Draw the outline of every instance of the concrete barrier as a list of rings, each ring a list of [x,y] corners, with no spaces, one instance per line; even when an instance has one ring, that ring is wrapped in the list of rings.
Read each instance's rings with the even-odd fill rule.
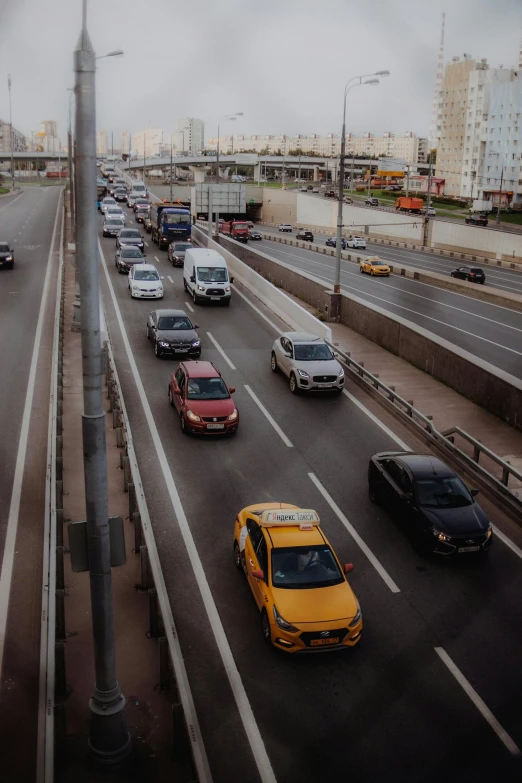
[[[233,240],[220,236],[219,243],[209,239],[207,233],[196,226],[192,228],[193,238],[201,245],[217,250],[226,259],[231,275],[251,292],[273,312],[294,330],[308,332],[331,341],[331,328],[321,321],[281,290],[283,287],[303,300],[312,304],[319,310],[328,305],[328,297],[325,293],[324,283],[308,276],[303,276],[285,265],[285,269],[293,279],[288,283],[291,287],[286,286],[287,280],[271,276],[270,258]],[[271,271],[277,272],[277,267]]]
[[[522,381],[446,341],[417,325],[344,291],[341,296],[341,323],[439,380],[517,429],[522,430]],[[290,308],[289,301],[294,305],[293,319],[297,324],[298,311],[307,312],[283,294],[279,286],[321,311],[332,293],[324,290],[324,282],[310,274],[298,271],[260,251],[220,236],[220,245],[212,241],[211,246],[223,253],[238,279],[246,280],[252,292],[288,323],[290,316],[285,314],[281,306]],[[202,236],[205,247],[209,237],[200,229],[193,226],[198,238]],[[258,276],[250,277],[244,268],[245,264],[256,271]],[[309,313],[305,314],[320,327],[325,326]],[[307,320],[307,325],[297,327],[315,333]],[[266,282],[264,277],[278,285],[265,288]],[[260,297],[255,287],[260,284]]]

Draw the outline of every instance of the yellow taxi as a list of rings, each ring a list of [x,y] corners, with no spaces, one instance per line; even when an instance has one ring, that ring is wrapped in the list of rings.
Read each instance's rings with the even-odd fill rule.
[[[360,272],[368,273],[371,275],[381,275],[390,276],[390,266],[378,257],[368,257],[360,260]]]
[[[261,615],[262,631],[265,641],[278,649],[291,653],[339,649],[353,646],[360,640],[362,629],[362,616],[358,602],[344,574],[352,570],[352,564],[341,565],[321,528],[317,512],[290,504],[270,502],[251,505],[240,511],[235,522],[233,547],[235,564],[245,575]]]

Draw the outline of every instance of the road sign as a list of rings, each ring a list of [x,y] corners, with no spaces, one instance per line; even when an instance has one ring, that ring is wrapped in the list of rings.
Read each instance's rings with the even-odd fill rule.
[[[394,173],[399,171],[402,172],[404,168],[405,164],[405,160],[400,158],[396,158],[380,157],[378,160],[378,167],[379,173],[390,172]]]
[[[258,154],[240,153],[236,153],[234,156],[237,164],[250,165],[257,165],[259,158]]]

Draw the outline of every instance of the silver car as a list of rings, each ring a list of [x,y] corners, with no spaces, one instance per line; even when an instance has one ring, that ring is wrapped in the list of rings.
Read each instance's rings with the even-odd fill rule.
[[[123,227],[121,220],[114,218],[106,217],[103,224],[102,232],[104,237],[118,237]]]
[[[104,214],[105,214],[108,208],[117,206],[117,204],[114,198],[110,197],[106,197],[101,201],[100,206],[100,211]]]
[[[273,372],[282,371],[289,379],[290,391],[295,394],[301,391],[335,391],[339,393],[344,389],[344,370],[334,354],[322,339],[312,334],[296,332],[288,332],[283,334],[274,342],[271,355],[271,368]]]

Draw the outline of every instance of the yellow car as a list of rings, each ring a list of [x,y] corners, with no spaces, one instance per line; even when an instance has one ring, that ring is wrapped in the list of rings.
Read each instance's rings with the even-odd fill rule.
[[[390,267],[383,260],[378,257],[369,257],[360,260],[360,271],[361,273],[365,272],[371,275],[381,275],[390,276]]]
[[[353,646],[360,640],[362,629],[362,616],[358,602],[345,576],[353,567],[350,563],[342,567],[320,526],[320,521],[316,511],[297,507],[291,504],[271,502],[251,505],[241,510],[235,521],[234,538],[234,558],[236,567],[245,574],[261,615],[262,631],[265,641],[278,649],[291,653],[339,649]]]

